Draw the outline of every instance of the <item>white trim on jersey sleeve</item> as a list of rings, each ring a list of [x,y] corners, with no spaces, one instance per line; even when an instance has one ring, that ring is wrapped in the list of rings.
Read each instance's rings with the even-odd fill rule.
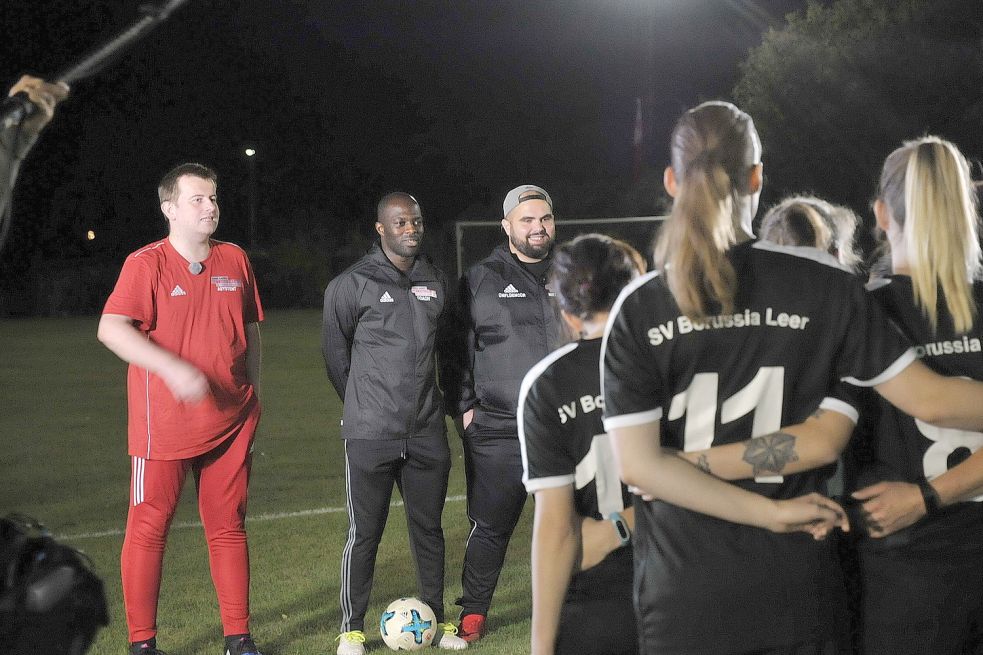
[[[842,414],[848,418],[856,425],[859,420],[859,413],[857,409],[850,404],[840,399],[829,397],[825,397],[819,406],[820,409],[832,411]]]
[[[642,286],[659,275],[659,271],[652,271],[632,280],[622,290],[609,311],[609,316],[604,331],[602,343],[602,353],[606,344],[614,319],[620,311],[623,304],[629,295]]]
[[[637,278],[626,285],[622,290],[609,311],[608,319],[605,325],[602,340],[599,362],[600,386],[601,397],[605,398],[604,381],[604,363],[608,340],[614,321],[619,313],[624,302],[629,295],[645,284],[659,275],[659,271],[652,271]]]
[[[523,482],[528,493],[532,494],[539,490],[555,488],[559,488],[570,485],[574,485],[575,481],[575,477],[573,474],[538,478],[530,480],[525,479],[525,473]]]
[[[131,257],[137,257],[141,255],[146,252],[154,250],[163,246],[164,244],[164,240],[155,243],[147,246],[133,253],[132,253]]]
[[[532,386],[535,382],[546,370],[551,365],[563,356],[577,348],[580,342],[571,342],[553,351],[533,366],[526,374],[521,382],[517,405],[517,429],[523,469],[522,479],[523,483],[527,484],[529,471],[524,424],[524,415],[525,401]]]
[[[909,348],[893,363],[880,374],[869,380],[860,380],[849,376],[841,378],[842,381],[858,386],[865,387],[872,387],[883,383],[891,379],[899,374],[903,370],[918,358],[913,348]]]
[[[603,422],[605,431],[609,433],[615,429],[627,427],[631,427],[661,421],[663,414],[662,406],[651,410],[603,418]]]
[[[782,253],[810,260],[842,270],[849,273],[854,273],[832,255],[827,252],[814,247],[806,246],[789,246],[776,244],[765,240],[758,240],[752,248]]]

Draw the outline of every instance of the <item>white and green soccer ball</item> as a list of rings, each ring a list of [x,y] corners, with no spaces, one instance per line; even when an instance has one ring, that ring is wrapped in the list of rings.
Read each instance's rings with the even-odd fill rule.
[[[423,601],[414,597],[404,597],[391,602],[383,613],[380,620],[380,630],[384,643],[395,651],[414,651],[430,646],[436,634],[437,622],[433,610]]]

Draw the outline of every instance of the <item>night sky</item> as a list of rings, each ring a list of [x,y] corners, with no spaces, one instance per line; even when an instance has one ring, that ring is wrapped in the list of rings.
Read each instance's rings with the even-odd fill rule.
[[[632,132],[636,97],[646,98],[646,163],[661,174],[670,126],[683,110],[705,99],[728,98],[739,73],[737,64],[786,13],[804,8],[806,0],[622,0],[399,2],[325,2],[321,0],[190,0],[114,66],[79,84],[23,167],[16,194],[14,232],[0,259],[0,271],[9,277],[62,260],[110,260],[114,269],[126,253],[164,234],[155,197],[156,182],[169,167],[186,160],[199,160],[218,169],[224,222],[218,237],[240,242],[247,241],[248,165],[242,149],[255,147],[260,244],[268,246],[286,239],[348,239],[352,233],[370,234],[372,201],[387,190],[402,189],[417,195],[432,225],[464,218],[495,218],[504,192],[520,183],[537,183],[552,191],[560,218],[619,215],[657,209],[656,194],[633,207],[612,200],[632,184]],[[52,76],[138,18],[136,1],[4,0],[4,39],[0,51],[6,88],[23,72]],[[88,229],[97,231],[95,243],[84,240]]]

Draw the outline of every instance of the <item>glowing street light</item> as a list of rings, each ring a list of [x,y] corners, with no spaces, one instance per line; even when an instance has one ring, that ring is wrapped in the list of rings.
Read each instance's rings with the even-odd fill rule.
[[[249,213],[248,217],[249,223],[249,244],[252,249],[256,248],[257,221],[256,214],[256,160],[257,150],[251,147],[248,147],[243,150],[247,158],[249,179],[248,180],[248,193]]]

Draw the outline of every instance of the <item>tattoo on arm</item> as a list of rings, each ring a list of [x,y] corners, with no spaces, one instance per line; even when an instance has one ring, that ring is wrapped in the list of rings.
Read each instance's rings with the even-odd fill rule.
[[[781,474],[788,463],[799,459],[795,449],[796,436],[780,432],[776,432],[748,440],[742,459],[753,467],[753,475],[758,476],[764,474]]]
[[[712,474],[708,459],[706,454],[700,454],[697,459],[696,466],[708,474]]]
[[[811,415],[811,417],[815,418],[819,418],[820,417],[827,411],[821,408],[816,409]]]

